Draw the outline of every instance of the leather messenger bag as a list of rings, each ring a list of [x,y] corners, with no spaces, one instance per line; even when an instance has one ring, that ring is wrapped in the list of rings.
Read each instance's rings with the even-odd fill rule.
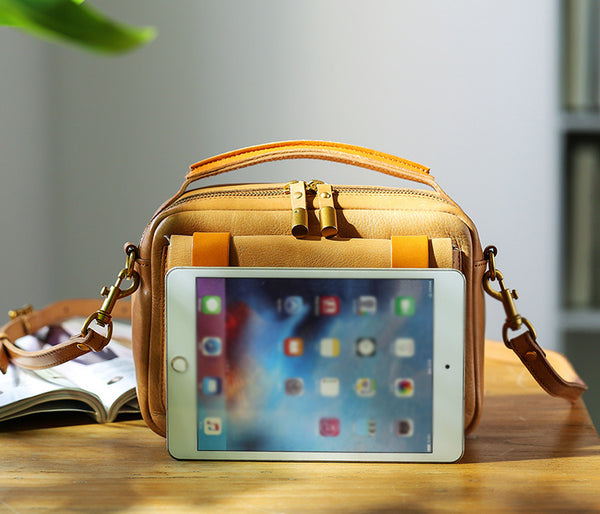
[[[125,244],[126,264],[112,287],[103,289],[104,302],[96,306],[88,301],[65,301],[38,311],[18,315],[1,329],[0,368],[5,371],[9,363],[35,369],[49,367],[103,348],[110,341],[112,316],[128,316],[129,303],[116,301],[132,294],[131,315],[138,398],[144,419],[150,428],[164,437],[166,428],[165,369],[165,273],[174,266],[421,268],[432,267],[459,269],[466,277],[465,431],[475,428],[482,409],[484,345],[484,291],[502,302],[507,315],[502,337],[548,393],[575,401],[587,388],[578,378],[568,383],[555,372],[537,343],[533,326],[516,312],[514,300],[517,294],[505,287],[503,276],[495,266],[496,249],[490,246],[483,252],[474,223],[438,185],[426,167],[391,155],[346,144],[312,141],[293,141],[250,147],[210,158],[191,166],[190,171],[178,192],[160,207],[147,226],[138,245]],[[331,185],[316,180],[269,184],[246,184],[196,187],[204,178],[263,163],[288,159],[319,159],[361,167],[426,186],[413,189],[372,186]],[[90,314],[80,334],[52,349],[29,354],[14,344],[17,339],[48,324],[77,315]]]

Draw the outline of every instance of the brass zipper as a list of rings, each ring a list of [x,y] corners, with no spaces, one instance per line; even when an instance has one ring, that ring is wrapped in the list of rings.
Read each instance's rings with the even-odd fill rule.
[[[260,187],[248,190],[238,190],[234,189],[215,191],[199,192],[183,197],[168,207],[172,208],[197,199],[226,196],[267,197],[275,197],[289,194],[292,206],[292,224],[291,233],[298,238],[302,238],[308,236],[307,194],[316,194],[318,205],[317,215],[320,221],[321,235],[325,237],[334,237],[338,232],[336,212],[333,201],[333,187],[319,180],[311,180],[308,184],[303,181],[294,180],[285,184],[283,188],[277,188],[265,189]],[[335,192],[349,194],[362,194],[365,190],[371,193],[425,197],[451,205],[453,204],[436,194],[423,190],[404,189],[382,187],[374,188],[370,187],[366,188],[359,186],[336,186]]]
[[[307,195],[309,192],[316,195],[318,206],[317,215],[320,221],[321,235],[325,237],[333,237],[338,233],[336,214],[333,202],[333,192],[331,186],[319,180],[313,180],[307,184],[303,181],[292,181],[285,184],[284,190],[290,194],[291,205],[292,209],[292,234],[297,238],[305,238],[308,234]]]
[[[307,187],[309,190],[315,192],[318,203],[318,217],[320,222],[321,234],[322,236],[327,238],[335,236],[338,232],[336,211],[333,202],[333,193],[331,185],[318,180],[312,180]]]
[[[260,188],[249,190],[236,190],[236,189],[213,191],[206,191],[196,190],[199,192],[190,191],[191,194],[182,197],[172,204],[168,206],[169,208],[181,205],[196,200],[204,198],[229,197],[241,196],[242,197],[276,197],[290,192],[278,188],[268,189]],[[409,196],[424,197],[450,205],[455,205],[435,193],[431,193],[425,190],[417,190],[405,188],[381,187],[374,188],[369,186],[364,187],[360,186],[336,186],[335,191],[339,193],[352,194],[361,194],[365,192],[389,195]]]

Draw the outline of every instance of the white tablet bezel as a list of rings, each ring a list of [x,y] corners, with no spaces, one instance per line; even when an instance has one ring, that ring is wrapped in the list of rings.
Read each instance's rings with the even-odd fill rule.
[[[168,271],[166,278],[166,351],[167,397],[167,443],[169,454],[178,459],[219,460],[357,461],[422,462],[454,462],[462,456],[464,443],[464,352],[465,330],[465,278],[459,271],[452,269],[412,269],[246,268],[216,268],[178,267]],[[433,410],[432,453],[304,452],[216,451],[197,451],[196,314],[196,277],[337,278],[367,278],[434,279]]]

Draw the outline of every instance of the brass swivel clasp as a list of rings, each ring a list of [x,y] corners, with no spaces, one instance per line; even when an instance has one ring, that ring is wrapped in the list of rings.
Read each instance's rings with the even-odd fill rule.
[[[103,287],[100,294],[106,298],[99,310],[89,316],[85,322],[81,330],[82,335],[86,335],[90,325],[94,320],[99,326],[108,328],[106,338],[110,340],[112,333],[112,318],[111,314],[117,301],[131,295],[137,290],[140,280],[139,274],[134,270],[134,266],[137,255],[137,248],[133,245],[129,245],[126,249],[127,256],[126,267],[120,271],[114,284],[109,287]],[[125,280],[131,281],[130,285],[126,288],[122,288],[122,285]]]
[[[492,297],[502,302],[506,316],[506,320],[503,327],[503,339],[505,344],[509,345],[508,330],[518,330],[524,325],[530,332],[533,338],[536,339],[536,333],[534,328],[528,320],[520,315],[516,309],[515,300],[519,298],[516,289],[509,290],[504,283],[504,278],[501,272],[495,267],[495,257],[497,254],[497,249],[493,246],[489,246],[484,250],[484,255],[488,263],[488,268],[483,277],[483,286],[485,291]],[[491,284],[494,280],[498,282],[499,290],[494,289]]]

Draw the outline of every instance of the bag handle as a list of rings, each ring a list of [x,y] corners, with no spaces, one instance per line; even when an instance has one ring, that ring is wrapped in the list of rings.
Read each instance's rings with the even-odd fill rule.
[[[417,163],[388,154],[362,147],[340,143],[309,140],[277,142],[254,146],[229,152],[203,160],[190,166],[190,171],[185,180],[194,181],[237,169],[272,161],[290,159],[317,159],[343,163],[373,170],[399,178],[405,178],[437,187],[427,167]]]
[[[224,173],[264,163],[281,160],[296,159],[316,159],[346,164],[372,170],[401,179],[409,180],[427,185],[451,203],[456,204],[441,188],[436,182],[433,176],[429,174],[429,168],[417,163],[388,154],[362,147],[340,143],[308,140],[296,140],[298,141],[275,142],[236,150],[203,160],[190,166],[190,170],[181,188],[173,197],[160,207],[159,211],[178,200],[193,182]]]

